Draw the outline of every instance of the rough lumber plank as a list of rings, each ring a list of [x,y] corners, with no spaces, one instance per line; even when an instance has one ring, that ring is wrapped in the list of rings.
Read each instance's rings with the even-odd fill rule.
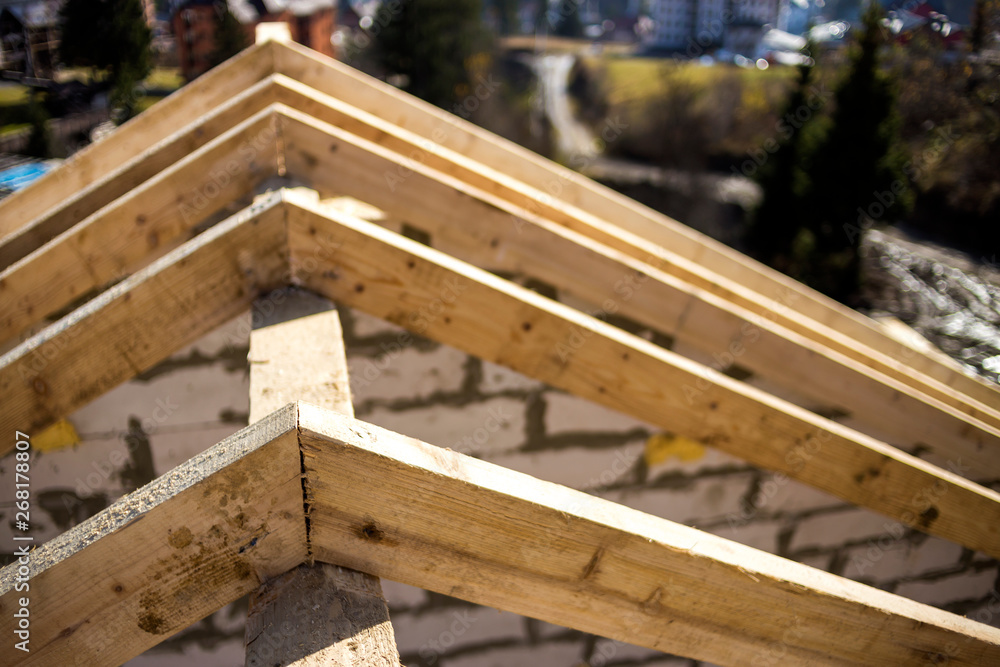
[[[314,667],[331,664],[354,667],[398,666],[399,658],[386,603],[377,577],[323,563],[313,563],[309,562],[262,586],[250,599],[245,638],[247,667],[295,666]],[[260,315],[250,335],[250,424],[294,400],[308,400],[321,407],[354,417],[342,329],[336,305],[322,297],[293,287],[259,298],[252,311]],[[310,485],[304,479],[305,507],[303,522],[308,532]]]
[[[247,49],[225,63],[213,69],[125,124],[100,141],[76,153],[57,169],[0,202],[0,238],[5,237],[29,222],[130,160],[152,145],[187,125],[210,109],[234,97],[274,71],[273,51],[271,44]]]
[[[387,605],[382,593],[379,579],[361,572],[323,563],[302,566],[265,584],[251,595],[246,631],[248,653],[245,667],[323,667],[334,665],[341,667],[398,667],[399,661]]]
[[[947,656],[949,665],[989,664],[1000,660],[1000,630],[677,524],[304,404],[300,404],[300,437],[306,474],[315,491],[310,536],[317,557],[423,588],[618,640],[724,665],[817,664],[870,665],[934,664]]]
[[[275,89],[269,79],[265,79],[206,113],[175,133],[147,148],[134,158],[122,164],[106,175],[60,201],[57,205],[0,240],[0,270],[7,267],[101,208],[132,190],[262,109],[272,102]]]
[[[655,258],[646,264],[430,168],[409,162],[398,153],[279,105],[288,170],[316,187],[325,187],[369,203],[431,234],[432,245],[448,254],[486,269],[522,272],[600,306],[605,313],[620,313],[702,351],[710,359],[712,354],[727,355],[769,382],[806,396],[815,405],[848,413],[868,434],[898,446],[928,449],[940,463],[960,459],[976,476],[993,479],[1000,477],[1000,430],[825,347],[812,340],[655,268]],[[391,189],[385,187],[385,174],[398,174],[405,168],[407,176],[394,182]],[[398,145],[389,141],[393,128],[381,128],[380,143]]]
[[[287,247],[280,195],[274,195],[209,230],[101,295],[0,357],[0,426],[10,432],[39,430],[156,363],[244,311],[260,293],[287,284]],[[4,445],[0,456],[11,450],[11,445]]]
[[[243,430],[112,505],[104,511],[30,553],[28,591],[16,591],[19,564],[14,563],[0,571],[0,633],[11,643],[19,597],[28,597],[31,622],[29,654],[4,646],[5,665],[72,665],[95,667],[119,665],[228,603],[257,588],[260,583],[302,563],[306,556],[296,406],[290,406]]]
[[[9,340],[46,316],[62,309],[89,292],[126,275],[190,235],[193,228],[235,201],[248,196],[257,184],[277,171],[277,143],[274,114],[266,108],[233,128],[0,273],[0,341]]]
[[[882,443],[739,382],[632,335],[367,222],[319,210],[285,192],[292,274],[297,282],[341,304],[352,306],[421,334],[673,432],[719,448],[759,466],[781,472],[844,499],[994,557],[1000,556],[1000,495]],[[319,237],[341,245],[336,258],[309,271],[303,268]]]
[[[349,415],[354,414],[347,371],[347,363],[339,314],[334,304],[323,297],[293,287],[274,291],[257,300],[253,310],[255,318],[250,337],[250,424],[289,403],[301,400]]]
[[[978,378],[968,376],[956,366],[925,355],[894,340],[868,318],[706,236],[577,173],[485,131],[464,120],[403,93],[338,62],[291,43],[275,50],[275,71],[389,121],[499,171],[543,190],[568,205],[588,212],[640,238],[644,238],[770,301],[793,302],[801,317],[814,320],[892,359],[901,366],[908,366],[986,404],[995,405],[999,399],[997,389]],[[414,159],[425,157],[422,151]]]

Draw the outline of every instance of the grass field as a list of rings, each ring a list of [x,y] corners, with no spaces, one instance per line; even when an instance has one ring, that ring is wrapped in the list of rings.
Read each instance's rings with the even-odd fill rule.
[[[672,83],[680,82],[690,84],[699,95],[709,94],[717,86],[741,85],[747,102],[758,104],[772,102],[776,97],[782,99],[795,75],[795,69],[787,67],[772,67],[765,70],[742,68],[718,64],[707,67],[696,62],[665,59],[641,58],[593,57],[585,59],[584,63],[603,78],[607,99],[611,105],[637,110],[667,93]]]
[[[28,103],[28,91],[27,87],[15,84],[6,85],[0,86],[0,106],[14,106]]]

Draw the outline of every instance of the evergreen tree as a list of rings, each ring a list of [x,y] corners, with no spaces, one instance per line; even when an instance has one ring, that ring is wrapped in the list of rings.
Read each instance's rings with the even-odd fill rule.
[[[215,47],[211,57],[211,63],[213,67],[224,62],[249,46],[250,42],[242,25],[229,9],[228,3],[220,2],[216,6],[217,12],[214,37]]]
[[[975,53],[979,53],[983,46],[986,31],[985,0],[976,0],[972,12],[972,24],[970,29],[969,36],[971,50]]]
[[[50,137],[47,125],[49,118],[43,106],[38,100],[36,94],[32,93],[29,100],[28,115],[31,128],[27,145],[24,151],[25,155],[42,158],[50,157],[49,143]]]
[[[405,90],[437,106],[449,109],[473,90],[468,64],[471,57],[482,49],[487,36],[481,22],[481,6],[479,0],[402,0],[398,3],[383,3],[375,17],[373,25],[379,27],[374,42],[376,60],[388,73],[406,76]]]
[[[778,147],[761,167],[757,175],[763,196],[760,204],[754,212],[752,222],[745,239],[748,250],[754,256],[783,272],[795,276],[800,275],[799,259],[793,251],[802,245],[800,234],[803,220],[808,216],[803,202],[812,185],[809,174],[808,163],[818,138],[825,129],[823,120],[815,115],[822,102],[812,94],[814,67],[811,63],[799,65],[796,85],[782,111],[778,126],[780,139]]]
[[[860,285],[860,256],[861,230],[874,219],[890,221],[908,213],[912,206],[913,196],[903,170],[904,157],[899,138],[899,120],[894,83],[888,73],[879,70],[879,50],[883,43],[882,9],[873,1],[862,15],[862,30],[852,50],[847,73],[835,89],[834,104],[829,130],[817,148],[811,162],[812,183],[803,202],[806,209],[810,249],[816,260],[808,263],[801,278],[832,297],[847,303],[855,296]]]
[[[849,304],[856,297],[860,283],[860,246],[862,231],[874,219],[891,221],[910,211],[913,196],[904,172],[894,83],[879,67],[879,49],[882,45],[881,10],[874,1],[864,12],[860,34],[852,49],[847,70],[834,92],[834,109],[829,118],[815,115],[772,156],[760,175],[764,196],[748,238],[748,245],[762,260],[838,300]],[[793,111],[801,105],[808,76],[804,70],[788,108]]]
[[[550,7],[548,18],[551,34],[563,37],[574,38],[579,38],[583,36],[583,25],[579,13],[580,3],[576,0],[559,0]]]
[[[518,4],[517,0],[492,0],[492,4],[498,20],[498,30],[501,35],[507,35],[519,33],[518,11]]]
[[[91,67],[107,72],[112,105],[124,110],[126,119],[132,114],[138,101],[136,87],[152,70],[151,33],[147,25],[140,0],[66,0],[60,9],[59,20],[61,39],[58,55],[63,63],[73,66]]]
[[[108,71],[113,79],[128,73],[145,77],[151,69],[151,34],[147,25],[140,0],[65,0],[59,15],[61,38],[59,49],[60,60],[67,65],[91,67]]]

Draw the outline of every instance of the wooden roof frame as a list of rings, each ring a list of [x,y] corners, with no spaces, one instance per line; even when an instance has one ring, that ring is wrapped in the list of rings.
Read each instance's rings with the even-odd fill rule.
[[[962,397],[947,389],[936,395],[952,399],[950,405],[734,304],[696,288],[654,266],[636,260],[429,168],[409,166],[409,177],[391,192],[380,185],[378,175],[403,166],[400,155],[276,102],[264,108],[91,215],[0,273],[0,284],[8,299],[0,305],[0,341],[36,325],[44,314],[62,309],[89,291],[95,291],[151,259],[189,235],[205,218],[216,213],[230,200],[245,195],[276,172],[280,161],[287,176],[304,175],[315,188],[335,182],[339,189],[391,211],[430,231],[438,245],[457,257],[491,269],[520,270],[633,318],[705,352],[735,350],[741,364],[754,370],[773,387],[805,393],[807,402],[826,401],[827,411],[849,410],[868,434],[908,449],[920,447],[936,455],[940,463],[960,461],[985,478],[1000,476],[1000,457],[993,455],[1000,443],[999,415],[962,403]],[[72,210],[82,215],[101,204],[92,195],[93,190],[113,190],[114,177],[69,200],[51,216],[40,218],[38,228]],[[337,138],[337,164],[299,149]],[[7,412],[20,424],[32,428],[46,425],[19,412]],[[218,188],[213,180],[204,186],[206,165],[210,174],[223,174]],[[280,131],[283,149],[279,158],[275,140]],[[136,223],[122,228],[121,219],[135,219]],[[241,101],[240,106],[255,109],[261,105]],[[817,374],[827,378],[826,384],[812,381]],[[355,160],[364,169],[345,168]],[[204,137],[202,123],[192,133]],[[201,184],[215,196],[201,195]]]
[[[1000,495],[957,475],[971,466],[995,476],[1000,418],[996,390],[918,352],[898,362],[900,347],[871,324],[766,268],[557,166],[325,58],[273,41],[247,50],[1,205],[0,338],[29,336],[0,358],[1,424],[34,429],[67,414],[246,310],[260,295],[292,283],[658,426],[714,446],[930,533],[1000,557]],[[32,613],[43,648],[16,665],[94,657],[88,664],[117,664],[271,578],[313,558],[630,642],[726,664],[778,645],[797,658],[834,664],[887,663],[949,658],[953,665],[1000,659],[1000,631],[657,518],[399,436],[305,404],[294,404],[243,431],[39,549],[30,560],[30,583],[42,602]],[[762,345],[739,355],[764,373],[784,353],[836,378],[880,405],[899,404],[936,437],[931,446],[949,471],[467,264],[530,272],[567,290],[600,297],[649,326],[741,345],[751,322]],[[198,234],[233,201],[248,198],[273,176],[329,190],[331,172],[359,198],[429,229],[441,250],[424,246],[369,222],[331,210],[294,190],[279,190]],[[387,487],[351,506],[327,484],[349,460],[360,479],[373,470],[432,490],[439,503],[401,522],[408,509]],[[873,432],[911,448],[918,430],[853,403]],[[0,630],[12,631],[18,564],[0,571]],[[225,491],[253,511],[236,525],[219,502],[194,502]],[[801,633],[769,621],[746,626],[753,595]],[[506,533],[496,533],[478,503],[499,503]],[[94,602],[60,596],[96,575]],[[643,289],[616,301],[615,277],[642,282]],[[789,391],[810,394],[804,380],[775,373]],[[563,200],[546,200],[538,185],[555,178]],[[110,557],[122,559],[122,571],[97,575],[97,564]],[[271,495],[255,499],[246,489],[247,474]],[[482,577],[500,567],[511,577],[503,586]],[[934,490],[934,507],[918,509],[912,499]],[[45,316],[84,303],[42,330]],[[127,554],[128,545],[154,544],[151,554]],[[511,534],[525,544],[515,559],[508,548]],[[813,319],[791,317],[780,296]],[[203,173],[221,174],[207,192]],[[345,158],[358,169],[330,171]],[[562,260],[542,262],[555,248]],[[193,108],[210,109],[194,121]]]
[[[684,270],[703,276],[703,289],[712,290],[720,286],[761,306],[775,317],[792,308],[806,325],[804,336],[828,328],[827,338],[846,341],[845,350],[858,355],[876,353],[891,367],[911,369],[988,406],[995,406],[997,390],[981,379],[967,375],[935,355],[926,355],[897,341],[869,319],[698,232],[555,163],[348,67],[296,44],[271,41],[253,47],[211,71],[102,141],[72,157],[65,169],[4,200],[4,211],[11,213],[0,220],[0,237],[4,242],[27,235],[17,252],[0,249],[0,267],[7,265],[40,240],[53,238],[51,230],[32,230],[34,219],[107,174],[125,169],[125,165],[206,112],[242,96],[267,77],[286,76],[322,94],[339,99],[374,117],[392,113],[385,120],[422,138],[421,149],[430,150],[435,144],[455,151],[510,178],[543,191],[548,197],[533,197],[523,202],[529,212],[544,212],[545,202],[555,198],[608,222],[621,233],[644,242],[664,259],[677,259]],[[154,172],[172,156],[184,155],[182,145],[143,164],[130,178],[137,179]],[[668,247],[673,255],[662,255]]]
[[[381,429],[329,410],[293,403],[234,435],[35,551],[31,556],[32,652],[11,665],[118,665],[269,579],[311,559],[338,563],[357,570],[614,639],[723,664],[765,663],[775,654],[795,663],[856,665],[932,663],[945,655],[953,665],[991,664],[1000,658],[1000,630],[680,525]],[[16,564],[0,571],[0,630],[10,634],[14,626]]]

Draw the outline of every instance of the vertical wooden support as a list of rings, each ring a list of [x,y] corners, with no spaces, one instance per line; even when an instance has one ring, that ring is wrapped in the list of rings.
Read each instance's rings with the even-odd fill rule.
[[[377,577],[324,563],[301,566],[267,583],[251,595],[245,634],[246,667],[316,667],[323,665],[398,667],[399,659],[387,606]],[[260,298],[255,304],[250,346],[250,423],[292,401],[301,400],[353,415],[340,317],[333,302],[306,291],[290,288]]]

